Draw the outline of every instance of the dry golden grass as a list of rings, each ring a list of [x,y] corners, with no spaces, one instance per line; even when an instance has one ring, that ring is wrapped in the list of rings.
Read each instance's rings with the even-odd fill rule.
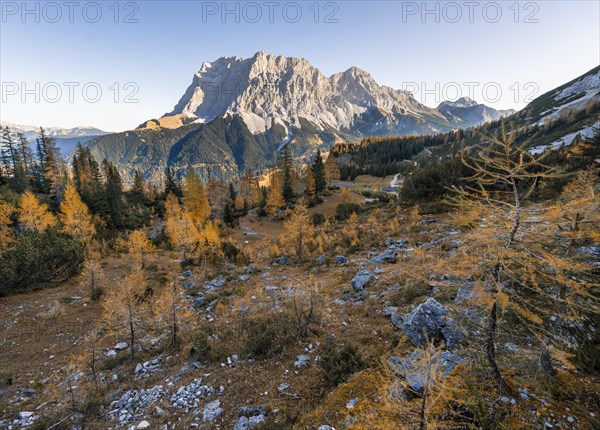
[[[142,123],[142,128],[152,129],[156,129],[160,127],[170,129],[174,129],[178,128],[184,124],[183,118],[184,119],[183,115],[180,114],[172,116],[167,116],[160,118],[152,120],[146,121],[143,125]]]
[[[213,335],[211,360],[201,370],[189,370],[175,385],[175,389],[201,376],[204,384],[225,388],[220,396],[224,428],[230,428],[237,418],[239,406],[263,404],[271,411],[290,411],[297,416],[296,429],[315,429],[325,423],[342,429],[352,419],[349,429],[392,429],[415,428],[415,403],[389,399],[388,389],[395,381],[383,364],[390,355],[403,355],[415,349],[380,311],[387,305],[397,305],[404,314],[430,294],[444,302],[452,301],[458,286],[440,279],[441,273],[451,273],[460,261],[460,254],[449,257],[445,242],[431,247],[418,246],[419,242],[431,241],[450,229],[452,224],[447,215],[440,215],[437,223],[421,224],[422,218],[411,212],[386,210],[375,217],[385,229],[385,234],[372,240],[382,242],[385,235],[408,241],[415,250],[396,263],[383,265],[377,281],[366,288],[373,296],[361,303],[333,303],[351,289],[350,281],[371,248],[361,243],[354,253],[338,244],[336,249],[354,260],[348,267],[314,266],[314,262],[301,265],[272,265],[270,251],[283,231],[283,222],[246,216],[241,221],[242,229],[231,231],[228,240],[234,241],[261,270],[244,282],[237,280],[246,267],[241,264],[232,269],[206,269],[195,267],[197,289],[206,281],[222,274],[229,282],[213,296],[220,299],[209,323],[201,313],[183,328],[183,345],[180,351],[146,348],[135,360],[144,361],[161,354],[174,356],[165,369],[142,381],[133,378],[130,361],[115,362],[112,371],[120,375],[120,382],[107,385],[106,392],[162,383],[192,359],[188,353],[198,328],[206,329]],[[76,278],[58,287],[0,299],[0,324],[3,328],[0,352],[1,371],[13,374],[15,387],[29,386],[38,389],[39,396],[19,406],[20,410],[32,409],[40,402],[66,396],[64,390],[49,390],[66,374],[52,371],[67,368],[84,350],[81,340],[100,318],[101,306],[95,302],[87,303],[89,291],[80,287]],[[518,355],[499,354],[500,365],[513,368],[507,374],[512,381],[558,401],[548,410],[540,409],[540,420],[554,414],[572,414],[581,417],[598,401],[598,377],[581,377],[569,372],[560,373],[561,386],[548,386],[547,382],[532,379],[531,367],[518,368],[513,362],[525,363],[535,359],[536,351],[523,349]],[[274,315],[294,315],[294,298],[298,307],[307,306],[311,290],[318,299],[318,324],[312,324],[306,336],[292,335],[280,351],[265,359],[247,360],[245,325],[249,320]],[[369,367],[336,388],[329,385],[316,357],[324,353],[324,345],[333,339],[336,345],[356,345]],[[160,249],[147,256],[145,275],[158,297],[167,282],[182,271],[175,262],[182,254]],[[140,262],[126,254],[114,254],[101,258],[106,288],[112,288]],[[505,428],[536,428],[527,424],[519,425],[527,416],[530,404],[522,403],[511,410],[512,418],[505,420]],[[295,372],[293,363],[310,343],[314,346],[310,364]],[[483,377],[482,399],[490,404],[498,399],[493,385]],[[334,211],[339,193],[334,193],[312,211]],[[98,417],[86,423],[86,428],[105,429],[109,424]],[[94,400],[89,381],[76,389],[81,396]],[[242,359],[235,367],[223,366],[228,356],[236,354]],[[465,240],[476,236],[477,228],[450,238]],[[156,426],[167,419],[148,412],[148,419]],[[274,293],[264,289],[265,285],[286,286],[286,291]],[[0,398],[0,411],[8,411],[9,395]],[[111,346],[120,339],[103,338],[98,347]],[[396,284],[400,284],[401,292],[381,294]],[[189,428],[191,415],[182,417],[181,428]],[[352,410],[346,407],[348,401],[358,397],[358,402]],[[370,214],[363,214],[358,220],[362,229]],[[40,382],[53,374],[55,379],[44,387]],[[64,298],[81,295],[84,300],[69,302]],[[514,340],[501,333],[498,344]],[[291,384],[282,394],[277,389],[281,383]],[[416,285],[414,293],[406,293],[410,285]],[[249,306],[248,312],[240,313],[240,306]],[[402,219],[391,228],[391,219]],[[182,411],[170,411],[172,419]],[[577,428],[589,428],[581,420]],[[152,327],[150,335],[159,335]]]

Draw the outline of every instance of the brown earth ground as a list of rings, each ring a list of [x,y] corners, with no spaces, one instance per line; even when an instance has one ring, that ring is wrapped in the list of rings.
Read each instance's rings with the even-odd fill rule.
[[[223,391],[219,396],[224,413],[217,421],[208,425],[198,421],[200,428],[231,429],[236,419],[239,406],[265,404],[272,414],[288,414],[296,417],[296,428],[315,429],[322,424],[351,429],[405,428],[388,420],[396,414],[410,413],[411,407],[391,405],[383,397],[391,377],[384,364],[390,354],[402,355],[414,349],[382,313],[383,306],[394,304],[406,312],[426,298],[424,294],[415,293],[415,297],[382,294],[389,288],[404,281],[416,267],[425,274],[435,270],[435,261],[416,255],[381,267],[382,272],[368,289],[372,296],[363,302],[341,304],[333,301],[343,298],[345,292],[351,291],[350,280],[358,270],[359,263],[367,260],[366,250],[351,256],[349,266],[325,265],[281,266],[269,264],[268,247],[282,232],[282,223],[247,216],[242,219],[240,229],[231,232],[231,237],[242,249],[264,257],[256,262],[261,270],[244,282],[237,279],[245,270],[245,265],[223,270],[222,274],[228,282],[210,323],[202,313],[196,316],[200,324],[214,324],[218,329],[217,335],[224,339],[220,353],[222,360],[185,373],[174,384],[172,391],[196,378]],[[82,339],[100,318],[101,304],[89,301],[89,293],[80,287],[76,278],[55,287],[0,299],[0,374],[11,382],[0,396],[0,418],[13,418],[18,411],[34,410],[40,403],[70,398],[65,381],[71,363],[82,354]],[[321,324],[305,338],[295,340],[272,358],[253,361],[245,359],[240,306],[249,306],[248,318],[285,310],[291,295],[302,303],[312,292],[318,301]],[[561,377],[563,397],[555,403],[548,393],[549,409],[534,399],[513,406],[503,428],[535,428],[545,420],[561,420],[570,414],[577,418],[576,424],[566,428],[592,428],[585,418],[592,410],[598,415],[600,385],[597,378],[588,377],[576,379],[566,370]],[[159,348],[145,347],[131,364],[125,357],[126,351],[119,352],[115,364],[105,369],[106,376],[119,374],[119,381],[106,383],[100,392],[105,395],[135,387],[150,387],[161,383],[191,361],[187,350],[175,353]],[[333,337],[336,343],[356,345],[370,367],[334,390],[327,382],[318,361],[324,344]],[[155,429],[169,420],[172,428],[188,429],[194,417],[169,408],[167,403],[158,403],[149,408],[145,417]],[[148,258],[146,274],[152,286],[159,289],[179,256],[167,251],[159,251]],[[110,288],[129,271],[133,264],[129,256],[111,255],[103,259],[102,264],[106,273],[106,287]],[[441,221],[405,230],[402,237],[412,245],[443,234],[447,228]],[[135,364],[160,355],[173,357],[162,370],[141,381],[133,378],[132,370]],[[451,301],[458,286],[439,281],[436,296],[442,303]],[[312,211],[332,215],[340,198],[336,193]],[[112,425],[100,416],[87,421],[86,428],[105,429]],[[89,386],[79,387],[75,384],[72,388],[76,401],[88,397]],[[310,355],[310,364],[300,369],[294,369],[297,354]],[[22,387],[35,389],[37,395],[15,402]],[[196,269],[198,285],[216,275]],[[225,358],[235,353],[242,359],[236,366],[227,366]],[[515,382],[527,374],[528,368],[514,370],[510,376]],[[523,345],[520,351],[535,363],[536,352]],[[509,365],[517,358],[509,353],[502,353],[501,364]],[[264,290],[265,285],[286,286],[284,290],[273,293]],[[157,405],[169,410],[168,419],[153,412]],[[106,337],[102,346],[111,347],[120,339]],[[356,408],[347,409],[347,402],[358,397]],[[277,390],[282,382],[291,387],[282,393]],[[485,397],[492,403],[496,397],[492,389]],[[212,397],[200,402],[200,407],[216,398]],[[538,416],[531,417],[531,409],[537,410]],[[506,343],[514,339],[499,339]]]

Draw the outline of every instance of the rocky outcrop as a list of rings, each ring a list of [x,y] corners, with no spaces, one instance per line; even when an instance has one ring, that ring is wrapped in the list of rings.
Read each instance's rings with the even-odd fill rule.
[[[360,270],[356,275],[351,281],[352,286],[356,292],[361,292],[367,284],[371,281],[372,275],[372,271],[368,270]]]
[[[448,316],[448,309],[433,298],[429,298],[423,303],[414,308],[409,314],[404,317],[399,325],[400,328],[414,345],[420,347],[425,346],[429,342],[443,339],[448,348],[452,348],[462,341],[465,336],[456,323],[452,318]]]
[[[396,263],[398,257],[401,252],[406,249],[406,242],[402,240],[400,240],[393,242],[388,242],[387,249],[383,252],[372,257],[368,264],[369,265],[377,265],[385,263],[391,264]]]
[[[248,430],[256,428],[260,424],[264,422],[266,418],[266,409],[264,405],[257,406],[245,406],[239,408],[239,413],[240,417],[234,426],[233,430]]]
[[[412,391],[418,394],[422,393],[426,384],[433,385],[434,381],[444,379],[455,369],[457,365],[462,363],[463,361],[459,356],[448,351],[437,351],[432,347],[424,351],[416,348],[409,356],[403,358],[396,356],[388,358],[388,364],[395,375],[405,380]],[[438,374],[433,376],[429,372],[434,372]]]
[[[204,422],[210,422],[214,421],[222,414],[223,410],[220,406],[220,400],[216,400],[207,404],[203,409],[202,414]]]

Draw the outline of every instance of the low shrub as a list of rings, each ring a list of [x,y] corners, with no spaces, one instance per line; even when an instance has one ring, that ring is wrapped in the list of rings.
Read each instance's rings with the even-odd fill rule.
[[[267,212],[265,208],[263,207],[258,207],[255,211],[257,216],[263,218],[261,217],[265,217],[267,214]]]
[[[314,213],[312,216],[312,223],[314,226],[318,226],[324,223],[325,222],[325,218],[323,214],[319,213]]]
[[[52,229],[48,229],[45,233],[25,232],[17,236],[11,248],[0,255],[0,296],[36,288],[45,283],[65,280],[79,273],[85,256],[85,245],[69,236],[59,233]]]
[[[257,426],[257,430],[292,430],[294,426],[298,421],[299,414],[295,411],[288,408],[284,408],[284,409],[276,414],[273,413],[268,415],[265,421],[261,423]]]
[[[209,357],[211,351],[211,347],[209,335],[205,330],[199,330],[195,332],[192,344],[192,354],[199,358],[205,359]]]
[[[335,216],[338,221],[344,221],[348,219],[354,212],[360,213],[361,209],[361,205],[353,203],[339,203],[336,208],[336,214]]]
[[[101,417],[105,402],[105,397],[99,394],[95,394],[85,399],[85,401],[81,408],[81,412],[87,420],[92,420]]]
[[[404,286],[400,288],[396,296],[396,305],[401,305],[412,304],[418,298],[429,294],[431,288],[427,282],[423,281],[408,281]]]
[[[193,359],[204,361],[211,363],[216,363],[223,362],[226,358],[239,352],[236,350],[237,343],[232,329],[220,330],[218,336],[212,327],[206,325],[195,331],[192,340],[191,355]]]
[[[10,372],[0,371],[0,389],[2,389],[12,385],[13,383],[13,376]]]
[[[242,250],[236,246],[233,242],[225,240],[226,241],[221,242],[221,250],[223,254],[227,261],[237,264],[238,263],[246,263],[247,259]]]
[[[278,339],[282,336],[281,323],[274,318],[270,317],[261,317],[254,320],[249,321],[247,326],[246,349],[248,354],[253,357],[260,358],[265,358],[281,351],[282,347]]]
[[[245,341],[246,351],[249,356],[257,358],[267,358],[282,351],[284,346],[297,337],[299,332],[298,328],[294,323],[294,317],[291,313],[287,312],[271,313],[265,316],[259,316],[247,321],[245,327]]]
[[[98,286],[96,286],[92,291],[91,297],[90,297],[92,301],[99,301],[100,299],[103,295],[105,291],[104,287]]]
[[[366,364],[357,348],[352,345],[346,345],[340,348],[330,345],[326,345],[324,353],[321,358],[321,365],[325,372],[326,376],[330,383],[336,386],[346,381],[355,373],[365,368]]]

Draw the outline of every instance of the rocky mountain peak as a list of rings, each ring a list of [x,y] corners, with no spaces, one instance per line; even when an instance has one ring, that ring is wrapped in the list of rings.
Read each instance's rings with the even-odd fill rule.
[[[327,77],[305,59],[273,55],[260,51],[250,58],[224,57],[213,62],[205,63],[195,75],[192,83],[169,116],[181,114],[205,122],[226,114],[240,114],[251,132],[258,133],[263,132],[275,123],[291,126],[299,126],[301,119],[306,119],[321,130],[329,128],[338,129],[352,127],[357,117],[373,107],[389,112],[405,112],[417,118],[428,116],[441,117],[438,112],[419,103],[409,93],[379,85],[370,74],[354,66],[343,72]]]
[[[465,96],[460,98],[455,101],[450,101],[446,100],[440,103],[437,109],[441,110],[447,107],[451,107],[464,108],[476,106],[480,105],[479,103],[469,97]]]

